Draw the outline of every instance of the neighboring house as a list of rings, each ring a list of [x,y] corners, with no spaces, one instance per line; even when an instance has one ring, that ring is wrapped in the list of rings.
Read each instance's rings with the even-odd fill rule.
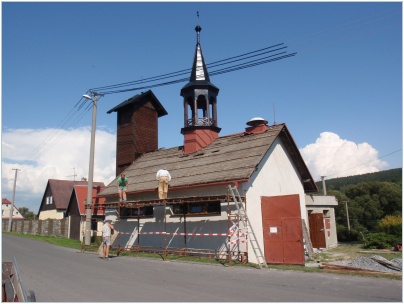
[[[89,183],[85,180],[77,181],[67,180],[63,180],[49,179],[47,184],[45,190],[38,213],[38,220],[55,219],[62,219],[65,217],[66,209],[67,209],[74,185],[86,185]],[[93,182],[93,186],[98,186],[103,187],[105,183],[99,182]]]
[[[66,217],[69,217],[69,238],[82,241],[86,225],[86,213],[85,202],[87,201],[87,197],[88,185],[74,185],[66,212]],[[96,197],[98,193],[104,189],[104,186],[97,186],[93,187],[92,198],[93,196],[92,205],[92,218],[91,225],[92,235],[101,235],[101,231],[103,223],[104,218],[104,214],[105,208],[101,207],[104,203],[105,199],[103,198]],[[98,207],[94,207],[95,204]]]
[[[334,211],[335,198],[316,196],[318,189],[285,123],[270,125],[261,117],[252,118],[242,132],[225,136],[219,136],[217,101],[219,89],[211,83],[202,52],[199,39],[201,28],[196,26],[197,42],[190,80],[181,90],[184,110],[184,127],[180,130],[184,137],[184,145],[165,149],[157,149],[158,131],[149,127],[157,128],[157,118],[167,113],[150,91],[135,96],[109,111],[118,112],[117,129],[117,177],[122,170],[129,180],[127,206],[117,203],[116,178],[98,196],[106,198],[106,216],[117,221],[116,228],[120,233],[115,245],[121,248],[131,248],[135,246],[163,247],[193,250],[211,250],[225,254],[229,251],[247,253],[249,262],[258,263],[250,247],[239,240],[229,243],[226,234],[233,224],[241,224],[229,219],[237,217],[237,211],[233,202],[229,197],[228,185],[235,185],[245,202],[247,213],[258,242],[268,263],[279,264],[304,264],[303,220],[311,232],[325,235],[326,230],[330,232],[323,247],[337,246]],[[164,202],[158,199],[156,173],[161,167],[170,171],[172,177],[168,193],[168,199]],[[316,225],[328,228],[314,229],[310,226],[311,214],[316,214]],[[138,113],[145,110],[149,112],[149,120],[140,120]],[[138,134],[138,141],[130,136],[129,129]],[[233,122],[238,123],[239,119],[235,118]],[[147,145],[149,140],[154,145]]]
[[[12,202],[11,202],[6,198],[2,198],[2,220],[9,220],[10,216],[11,206],[12,208]],[[14,203],[12,215],[12,220],[25,220],[25,219],[18,210]]]

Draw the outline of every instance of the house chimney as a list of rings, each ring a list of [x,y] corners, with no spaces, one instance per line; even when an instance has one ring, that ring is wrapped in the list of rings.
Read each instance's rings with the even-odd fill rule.
[[[255,117],[246,123],[249,127],[246,127],[245,132],[245,134],[257,134],[262,133],[268,130],[269,128],[267,124],[268,124],[268,121],[260,117]]]

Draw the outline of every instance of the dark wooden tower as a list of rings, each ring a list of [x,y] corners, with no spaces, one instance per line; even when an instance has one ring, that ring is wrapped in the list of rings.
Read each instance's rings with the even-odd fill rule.
[[[189,82],[181,89],[181,95],[184,99],[184,127],[180,130],[184,137],[184,153],[186,154],[195,152],[210,144],[213,140],[217,138],[221,129],[218,127],[217,108],[217,96],[219,92],[218,88],[210,82],[209,76],[202,52],[200,41],[200,33],[202,29],[198,24],[195,29],[197,36],[197,41],[192,70]]]
[[[158,118],[168,114],[151,90],[144,93],[138,94],[123,102],[107,112],[109,114],[113,112],[117,112],[117,135],[116,158],[116,176],[118,176],[139,157],[145,153],[158,150]]]

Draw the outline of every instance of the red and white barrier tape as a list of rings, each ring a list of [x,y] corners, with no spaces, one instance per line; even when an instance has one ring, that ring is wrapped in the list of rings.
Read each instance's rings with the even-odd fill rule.
[[[153,235],[168,235],[187,236],[230,236],[230,234],[224,233],[179,233],[161,232],[119,232],[119,234],[130,234],[130,235],[134,234]],[[91,230],[90,231],[97,232],[103,232],[101,231],[95,230]],[[90,230],[82,230],[84,231],[88,231]]]

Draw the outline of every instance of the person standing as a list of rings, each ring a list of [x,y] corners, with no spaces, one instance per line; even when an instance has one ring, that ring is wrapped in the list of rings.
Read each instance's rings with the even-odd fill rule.
[[[159,169],[156,175],[156,180],[158,180],[158,191],[159,199],[167,199],[168,189],[168,184],[171,179],[171,177],[170,172],[165,169]]]
[[[119,197],[119,202],[125,202],[126,200],[126,193],[128,184],[128,180],[125,176],[125,174],[120,174],[122,175],[118,178],[117,182]]]
[[[106,260],[109,260],[109,252],[111,245],[111,230],[115,229],[113,228],[115,227],[111,224],[111,220],[104,220],[104,224],[102,228],[103,247],[104,257],[102,257]]]

